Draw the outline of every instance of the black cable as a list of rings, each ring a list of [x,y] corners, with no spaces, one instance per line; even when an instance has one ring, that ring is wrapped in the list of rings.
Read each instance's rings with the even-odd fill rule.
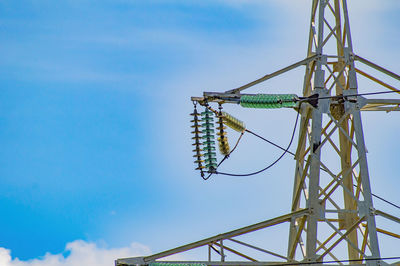
[[[221,172],[215,171],[215,174],[218,174],[230,176],[248,176],[255,175],[264,171],[270,168],[280,161],[285,154],[289,152],[288,151],[293,141],[297,126],[297,124],[299,116],[299,112],[298,112],[296,117],[296,121],[295,122],[294,127],[290,141],[287,147],[281,155],[272,163],[266,167],[262,169],[255,172],[250,173],[246,174],[234,174]],[[265,138],[264,140],[266,140]]]
[[[301,97],[301,99],[297,101],[302,102],[307,102],[311,100],[316,101],[314,100],[327,99],[331,99],[338,98],[343,97],[341,98],[352,97],[362,96],[371,95],[385,94],[392,93],[400,93],[400,90],[397,90],[393,91],[384,91],[378,92],[364,93],[345,95],[326,96],[325,96],[313,98],[307,97]]]
[[[269,140],[261,136],[250,130],[246,129],[245,130],[245,131],[257,137],[274,146],[294,156],[296,155],[292,152]],[[400,206],[385,199],[373,193],[371,193],[372,196],[390,205],[399,209],[400,209]],[[235,150],[240,139],[244,132],[243,131],[237,142],[234,148],[230,153],[231,153]],[[219,166],[230,154],[228,156],[224,157],[224,159],[217,165]],[[327,172],[327,170],[321,167],[320,166],[320,170]],[[212,173],[204,180],[206,180],[214,173]],[[218,173],[222,174],[226,174],[224,173],[222,173],[218,172]]]
[[[400,209],[400,206],[393,203],[373,193],[371,193],[372,195],[373,196],[381,200],[382,201],[383,201],[399,209]]]
[[[237,147],[244,133],[244,131],[242,131],[238,139],[237,140],[235,145],[233,149],[225,156],[224,157],[217,166],[217,170],[219,166],[230,156]],[[206,177],[202,176],[203,180],[207,180],[216,172],[212,172]]]
[[[396,93],[400,93],[400,90],[395,90],[397,91],[383,91],[379,92],[363,93],[357,94],[345,95],[327,96],[319,97],[316,99],[325,99],[341,97],[353,97],[357,96],[374,95],[381,94]]]
[[[284,151],[286,150],[286,149],[282,147],[277,144],[273,143],[273,142],[268,140],[261,136],[255,133],[254,132],[247,129],[245,129],[245,131],[259,138],[276,147]],[[293,152],[289,151],[286,152],[294,156],[296,155]]]
[[[255,133],[247,129],[244,131],[246,131],[261,139],[278,148],[282,150],[286,150],[285,149],[277,144],[274,143]],[[385,199],[373,193],[371,193],[372,196],[377,198],[378,199],[385,202],[390,205],[399,209],[400,209],[400,206]],[[294,156],[296,155],[293,152],[289,151],[286,152]],[[323,172],[328,172],[327,170],[321,167],[320,166],[320,170],[325,171]],[[357,186],[355,185],[354,185],[355,187]]]
[[[295,156],[295,154],[288,150],[292,143],[297,124],[299,113],[297,115],[293,133],[289,144],[287,150],[277,144],[274,143],[255,133],[247,129],[244,130],[255,136],[282,150],[285,152],[275,161],[271,164],[265,168],[253,173],[247,174],[234,174],[219,172],[218,171],[212,172],[205,178],[203,177],[204,181],[210,178],[213,173],[218,174],[232,176],[249,176],[257,174],[262,172],[268,169],[274,165],[287,153],[291,154],[291,155]],[[326,99],[337,98],[341,96],[344,97],[349,97],[369,95],[385,94],[392,93],[400,93],[400,90],[396,91],[388,91],[376,92],[356,94],[349,95],[329,96],[319,97],[316,99]],[[372,196],[377,198],[396,208],[400,209],[400,206],[393,203],[373,193],[371,193]],[[229,156],[236,148],[244,132],[242,132],[233,150],[226,156],[220,162],[217,167],[219,167]],[[325,169],[320,167],[321,170],[327,172]],[[300,100],[300,105],[303,101],[305,100]]]

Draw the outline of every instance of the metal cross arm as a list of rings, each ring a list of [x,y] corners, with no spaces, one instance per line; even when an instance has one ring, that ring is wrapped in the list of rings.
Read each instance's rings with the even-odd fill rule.
[[[295,94],[237,94],[214,92],[204,92],[204,97],[191,97],[192,101],[198,102],[203,105],[210,102],[216,102],[221,104],[226,103],[232,103],[239,104],[243,107],[254,108],[265,108],[269,109],[274,108],[280,108],[284,107],[289,108],[298,108],[300,103],[306,102],[310,104],[314,107],[317,107],[318,103],[318,94],[314,94],[310,96],[306,97],[300,97]]]
[[[300,66],[309,64],[312,61],[316,60],[318,57],[318,55],[313,55],[291,65],[274,72],[270,74],[268,74],[256,80],[239,87],[228,91],[225,93],[235,94],[240,92],[243,90],[251,87],[267,80],[294,69]]]
[[[365,99],[366,103],[361,109],[363,111],[383,111],[387,112],[396,111],[400,111],[400,99]]]
[[[249,247],[268,254],[287,260],[287,257],[275,253],[234,239],[234,237],[238,237],[246,234],[260,230],[280,224],[290,222],[292,219],[301,218],[309,214],[309,209],[301,209],[294,212],[277,217],[254,224],[231,231],[213,236],[205,239],[188,244],[175,248],[152,255],[144,257],[139,257],[118,259],[115,266],[148,265],[168,256],[184,252],[204,246],[220,245],[226,248],[225,244],[221,244],[222,241],[229,240],[249,248]],[[243,265],[243,261],[234,263],[228,262],[220,264],[218,265]],[[212,261],[210,257],[208,262],[201,262],[209,265],[215,265],[216,261]],[[188,261],[183,263],[191,264],[196,263],[192,261]],[[265,262],[260,265],[267,265],[272,262]],[[228,249],[226,250],[230,251],[233,249]]]

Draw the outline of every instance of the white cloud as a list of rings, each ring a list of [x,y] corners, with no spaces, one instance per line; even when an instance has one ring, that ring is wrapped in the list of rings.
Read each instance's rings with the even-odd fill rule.
[[[11,250],[4,248],[0,248],[0,265],[3,266],[79,266],[83,265],[92,266],[109,266],[114,265],[114,261],[118,258],[141,256],[150,254],[150,249],[142,244],[134,243],[127,247],[117,248],[111,248],[109,249],[100,247],[95,243],[88,242],[81,240],[77,240],[66,244],[65,252],[57,254],[46,253],[43,257],[24,261],[17,258],[12,258],[11,254]],[[65,257],[62,253],[67,254]]]

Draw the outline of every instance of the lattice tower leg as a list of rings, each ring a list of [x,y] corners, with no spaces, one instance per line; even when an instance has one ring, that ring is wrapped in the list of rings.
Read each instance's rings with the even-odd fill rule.
[[[296,164],[292,205],[291,210],[295,211],[305,207],[309,209],[310,213],[305,221],[300,218],[292,219],[290,229],[287,255],[289,259],[296,259],[296,248],[301,247],[302,239],[306,239],[304,259],[308,261],[323,261],[328,254],[332,259],[343,258],[343,245],[349,261],[371,257],[376,258],[380,257],[369,177],[365,146],[359,106],[355,103],[338,101],[334,103],[328,99],[322,99],[317,109],[303,105],[299,110],[302,116],[296,158]],[[304,97],[317,93],[321,97],[335,95],[339,96],[356,94],[358,91],[346,1],[338,1],[314,0],[312,6],[309,41],[307,56],[318,55],[318,59],[307,64],[303,88]],[[330,157],[324,158],[324,149],[334,150],[338,156],[336,165]],[[366,224],[367,231],[362,230],[362,223]],[[329,217],[333,212],[338,218]]]

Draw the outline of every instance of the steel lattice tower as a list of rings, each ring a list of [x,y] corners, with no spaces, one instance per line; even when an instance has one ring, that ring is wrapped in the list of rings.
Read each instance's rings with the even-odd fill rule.
[[[203,246],[208,247],[208,259],[197,262],[174,262],[187,264],[198,263],[205,265],[264,265],[292,263],[296,264],[321,263],[328,261],[344,261],[350,264],[379,265],[384,264],[381,257],[377,233],[381,233],[400,239],[398,234],[377,227],[375,217],[378,215],[400,224],[400,219],[374,208],[371,189],[361,115],[361,111],[400,111],[400,99],[367,99],[359,95],[357,77],[363,77],[375,82],[385,89],[400,92],[396,88],[357,68],[356,62],[366,65],[392,78],[400,80],[400,76],[393,73],[355,54],[354,55],[346,0],[313,0],[312,4],[307,55],[305,59],[238,88],[222,93],[228,97],[240,95],[241,91],[298,67],[305,66],[305,73],[303,85],[303,97],[319,94],[318,107],[302,103],[297,110],[301,115],[300,127],[295,157],[296,161],[291,213],[150,256],[116,260],[116,265],[140,265],[157,264],[161,258]],[[288,246],[286,254],[279,254],[258,246],[239,240],[240,236],[283,223],[289,224]],[[278,261],[261,261],[241,250],[240,246],[274,256]],[[245,259],[241,261],[228,261],[228,253]],[[197,100],[206,98],[213,101],[210,93],[205,93],[203,97],[193,97]],[[215,252],[221,260],[213,261],[212,255]],[[228,247],[229,243],[234,244],[236,248]]]

